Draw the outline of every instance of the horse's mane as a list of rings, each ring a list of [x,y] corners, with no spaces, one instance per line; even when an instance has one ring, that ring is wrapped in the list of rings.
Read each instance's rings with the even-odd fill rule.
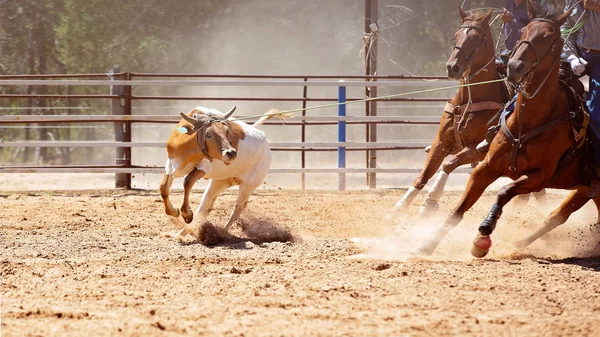
[[[542,6],[539,4],[535,2],[529,2],[528,6],[531,6],[535,14],[534,18],[538,18],[547,19],[553,21],[557,21],[558,17],[562,15],[564,13],[560,10],[558,10],[552,6]]]
[[[481,22],[483,18],[487,15],[487,11],[470,11],[468,15],[465,19],[465,21],[476,21]]]

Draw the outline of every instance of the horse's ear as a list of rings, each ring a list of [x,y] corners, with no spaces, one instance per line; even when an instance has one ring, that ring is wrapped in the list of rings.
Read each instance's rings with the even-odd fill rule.
[[[538,11],[537,4],[535,3],[531,0],[526,0],[527,2],[527,10],[530,21],[538,16]]]
[[[563,25],[569,17],[571,15],[573,8],[570,8],[568,11],[560,15],[555,21],[556,23],[559,27]]]
[[[481,22],[482,22],[482,25],[487,26],[489,26],[489,22],[493,12],[493,8],[488,11],[488,12],[483,18]]]
[[[463,21],[464,22],[468,15],[464,12],[461,6],[458,6],[459,13]]]

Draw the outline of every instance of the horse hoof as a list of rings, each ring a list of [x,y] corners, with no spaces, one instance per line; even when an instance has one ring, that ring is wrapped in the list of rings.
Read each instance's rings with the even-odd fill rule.
[[[429,242],[425,244],[420,247],[413,250],[404,258],[404,261],[417,260],[421,259],[426,258],[432,255],[437,245],[434,243]]]
[[[439,204],[436,202],[426,202],[426,204],[419,209],[418,214],[419,218],[428,218],[434,215],[439,209]]]
[[[419,248],[412,251],[405,257],[403,259],[404,262],[411,261],[416,261],[420,260],[429,256],[431,254],[425,254],[421,248]]]
[[[525,248],[530,244],[525,240],[521,240],[514,243],[514,247],[518,250],[520,250]]]
[[[471,249],[471,255],[477,258],[482,258],[486,256],[488,254],[489,250],[490,249],[481,249],[481,248],[474,245],[473,245]]]
[[[473,245],[471,249],[471,253],[474,257],[481,258],[485,257],[487,255],[492,244],[491,238],[489,236],[485,235],[479,235],[473,240]]]

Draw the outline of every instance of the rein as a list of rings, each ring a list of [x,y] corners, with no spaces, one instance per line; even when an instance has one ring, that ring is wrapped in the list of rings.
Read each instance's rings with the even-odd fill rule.
[[[527,132],[523,135],[520,134],[521,127],[519,125],[519,138],[515,137],[509,129],[506,123],[506,114],[502,114],[500,120],[500,125],[503,132],[506,137],[510,142],[512,146],[512,150],[509,167],[510,172],[517,172],[517,160],[520,148],[525,143],[534,137],[552,128],[562,122],[569,119],[570,115],[564,115],[547,123],[537,127]],[[543,86],[544,86],[553,70],[558,64],[560,53],[558,53],[552,63],[552,66],[543,80],[533,94],[530,94],[525,91],[527,84],[530,84],[534,74],[541,61],[545,59],[551,51],[556,50],[556,42],[560,36],[560,32],[554,39],[551,46],[545,52],[541,58],[531,40],[523,40],[518,43],[510,54],[511,58],[517,49],[524,44],[531,47],[537,59],[527,74],[527,80],[524,85],[518,87],[518,92],[526,99],[531,99],[537,96]],[[554,24],[551,20],[540,18],[536,18],[531,21],[539,21]],[[524,104],[520,106],[523,108]]]
[[[487,44],[487,35],[488,31],[484,28],[480,26],[472,25],[462,25],[458,27],[466,29],[468,35],[468,30],[473,29],[477,30],[482,32],[483,36],[481,40],[470,54],[467,54],[462,47],[455,44],[453,50],[457,50],[465,56],[466,60],[466,66],[469,71],[467,72],[467,76],[470,75],[468,79],[471,80],[487,67],[489,64],[495,60],[495,54],[490,60],[471,75],[470,72],[470,63],[474,55],[479,52],[481,46]]]
[[[443,111],[453,116],[452,120],[454,127],[454,136],[456,145],[459,151],[464,148],[460,134],[460,130],[465,119],[470,113],[488,110],[497,110],[503,107],[501,103],[489,101],[477,102],[473,103],[471,95],[470,81],[473,79],[483,71],[489,71],[486,69],[495,59],[495,55],[485,64],[472,74],[470,63],[475,55],[480,51],[480,46],[487,44],[487,35],[488,31],[483,27],[475,25],[462,25],[458,28],[463,28],[467,30],[467,34],[470,29],[474,29],[482,32],[483,37],[472,52],[468,55],[461,46],[456,45],[453,47],[464,55],[466,59],[466,69],[462,79],[467,88],[468,98],[466,104],[458,105],[454,105],[447,101]]]
[[[524,44],[532,49],[535,55],[536,59],[532,67],[526,75],[527,79],[524,84],[519,86],[517,90],[522,94],[528,99],[535,98],[548,79],[551,73],[551,71],[548,72],[543,80],[534,92],[533,94],[529,94],[526,90],[527,84],[530,84],[534,74],[541,61],[542,61],[547,57],[550,52],[556,50],[556,44],[557,40],[561,37],[560,30],[558,35],[557,34],[553,40],[551,45],[545,52],[542,57],[539,57],[539,54],[535,46],[531,40],[522,40],[518,42],[511,52],[509,57],[512,57],[519,47]],[[546,23],[553,24],[555,23],[551,20],[543,18],[535,18],[531,21],[545,22]],[[553,67],[551,68],[552,70],[560,57],[560,53],[558,53],[553,62]]]

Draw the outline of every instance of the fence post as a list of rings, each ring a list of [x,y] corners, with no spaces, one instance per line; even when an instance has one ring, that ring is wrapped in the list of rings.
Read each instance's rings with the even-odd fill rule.
[[[302,113],[302,117],[306,116],[307,94],[307,90],[308,86],[304,84],[303,90]],[[305,144],[306,138],[306,121],[303,121],[301,128],[301,142]],[[306,152],[303,147],[301,154],[301,165],[302,169],[306,169]],[[302,190],[306,190],[306,174],[303,172],[301,175],[301,186]],[[303,82],[307,82],[308,78],[305,77]]]
[[[131,115],[131,86],[114,85],[110,87],[110,95],[119,95],[119,98],[111,99],[111,111],[112,115]],[[131,124],[128,122],[115,122],[114,125],[115,141],[122,142],[131,142]],[[131,166],[131,147],[118,147],[116,150],[116,164],[121,165],[126,168]],[[118,188],[131,189],[131,173],[117,173],[115,176],[115,187]],[[109,72],[111,80],[113,80],[116,74],[120,73],[120,67],[116,64]],[[125,79],[129,79],[128,73]],[[122,75],[117,78],[122,79]]]
[[[369,36],[372,42],[366,42],[368,43],[365,55],[366,73],[368,76],[377,74],[377,60],[378,40],[377,35],[379,34],[378,21],[378,10],[379,0],[365,0],[365,36]],[[377,123],[372,123],[367,125],[366,136],[367,142],[377,143]],[[366,164],[367,168],[377,168],[377,154],[376,150],[366,150]],[[377,116],[377,101],[368,101],[366,111],[367,116]],[[376,188],[376,172],[369,172],[367,175],[367,183],[372,190]],[[366,89],[367,98],[373,98],[378,96],[378,90],[377,86],[367,86]],[[370,81],[377,81],[371,77]]]
[[[338,117],[346,117],[346,86],[340,85],[338,88],[338,103],[340,103],[338,106]],[[338,168],[342,169],[346,167],[346,147],[341,145],[338,149]],[[342,143],[346,142],[346,121],[338,121],[338,142]],[[346,189],[346,173],[339,172],[338,175],[338,190],[342,191]],[[340,84],[343,84],[344,80],[340,80]]]

